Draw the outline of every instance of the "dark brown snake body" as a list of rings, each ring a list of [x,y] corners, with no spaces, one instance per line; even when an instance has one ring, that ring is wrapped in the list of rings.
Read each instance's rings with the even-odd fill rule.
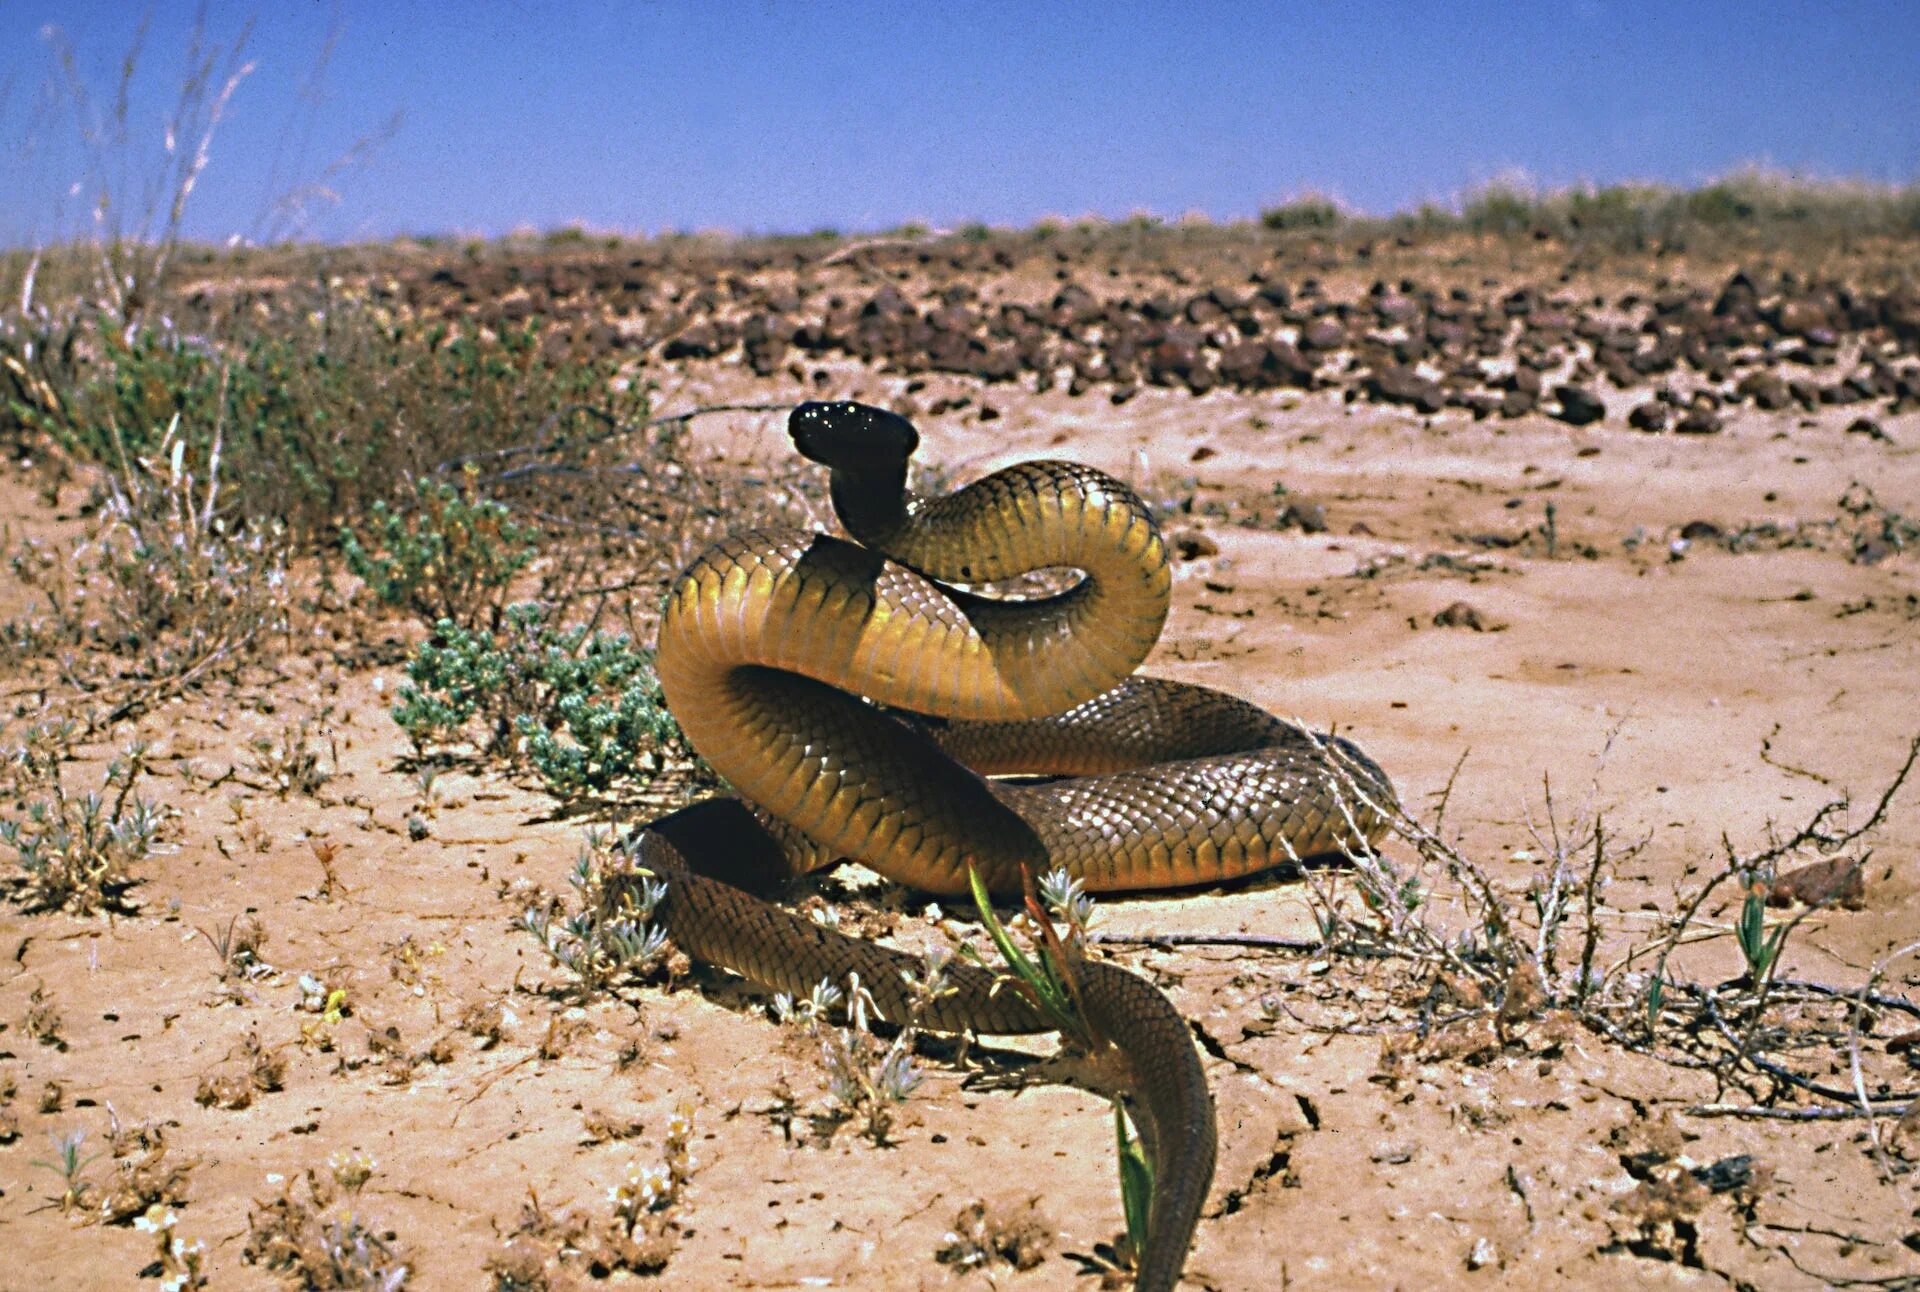
[[[844,403],[800,405],[789,423],[798,450],[831,468],[834,509],[855,543],[792,529],[737,534],[700,555],[672,586],[663,615],[655,667],[669,705],[691,744],[752,804],[717,799],[653,823],[642,840],[644,862],[667,877],[666,931],[688,954],[796,995],[857,970],[885,1018],[907,1016],[901,973],[919,971],[919,958],[843,936],[773,907],[702,871],[804,869],[844,856],[931,894],[964,894],[971,865],[997,894],[1019,894],[1024,878],[1064,866],[1093,891],[1156,889],[1214,882],[1329,853],[1379,833],[1394,792],[1381,770],[1348,741],[1307,732],[1221,691],[1132,675],[1158,638],[1171,601],[1171,562],[1150,512],[1130,489],[1096,470],[1062,462],[1018,463],[944,498],[913,499],[904,483],[917,436],[905,420],[877,408]],[[1129,971],[1089,958],[1075,966],[1088,1022],[1117,1055],[1157,1172],[1136,1288],[1173,1288],[1213,1176],[1215,1141],[1213,1103],[1185,1021],[1158,990]],[[1046,1019],[983,971],[966,969],[921,1025],[938,1030],[1050,1031]],[[1082,575],[1065,593],[1027,600],[990,599],[954,589],[1063,566]],[[1024,784],[986,779],[1013,773],[1061,778]]]

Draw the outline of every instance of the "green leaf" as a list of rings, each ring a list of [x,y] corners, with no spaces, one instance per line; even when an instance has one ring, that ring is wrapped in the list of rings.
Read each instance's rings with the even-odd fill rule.
[[[1154,1170],[1139,1139],[1131,1135],[1128,1119],[1120,1099],[1116,1097],[1113,1102],[1121,1191],[1129,1244],[1137,1257],[1145,1248],[1154,1178]]]

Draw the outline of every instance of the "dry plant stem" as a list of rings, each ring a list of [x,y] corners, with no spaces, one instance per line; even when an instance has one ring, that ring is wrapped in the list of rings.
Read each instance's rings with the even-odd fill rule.
[[[1157,947],[1192,946],[1214,946],[1256,949],[1271,949],[1311,953],[1325,950],[1326,943],[1318,940],[1290,938],[1274,935],[1194,933],[1190,934],[1139,934],[1093,933],[1088,935],[1088,942],[1095,944]]]
[[[1690,1106],[1683,1110],[1687,1115],[1705,1118],[1739,1118],[1786,1121],[1839,1121],[1881,1117],[1898,1110],[1870,1109],[1848,1106],[1813,1106],[1784,1108],[1762,1105],[1739,1105],[1716,1103]]]
[[[1867,1120],[1872,1149],[1883,1183],[1891,1184],[1895,1182],[1897,1174],[1885,1151],[1876,1114],[1880,1111],[1867,1094],[1860,1053],[1861,1021],[1867,1005],[1867,998],[1893,961],[1920,951],[1920,941],[1913,941],[1895,949],[1875,962],[1855,999],[1849,1018],[1848,1050],[1850,1071],[1855,1096],[1862,1114]],[[1904,1112],[1912,1105],[1910,1099],[1900,1111]]]
[[[47,30],[85,157],[85,180],[94,227],[92,242],[101,307],[128,328],[135,326],[163,283],[178,245],[186,205],[208,162],[213,139],[239,84],[256,69],[254,62],[241,60],[254,26],[250,20],[227,48],[208,44],[204,9],[193,22],[184,73],[164,131],[166,159],[146,178],[145,191],[137,198],[124,188],[132,150],[131,87],[141,60],[151,15],[143,19],[123,60],[110,112],[101,114],[89,91],[73,47],[57,26]]]
[[[1605,861],[1605,831],[1603,819],[1596,815],[1593,837],[1593,858],[1586,878],[1583,913],[1585,927],[1582,944],[1575,1003],[1576,1009],[1585,1010],[1592,983],[1592,966],[1599,938],[1599,928],[1596,918],[1596,910],[1603,866]]]
[[[1688,984],[1679,984],[1682,991],[1700,1002],[1708,1018],[1726,1041],[1736,1049],[1732,1058],[1704,1064],[1721,1076],[1735,1064],[1743,1062],[1784,1083],[1828,1099],[1848,1101],[1856,1098],[1856,1091],[1826,1085],[1801,1076],[1748,1048],[1742,1048],[1753,1030],[1737,1034],[1721,1012],[1713,992]],[[1920,1096],[1920,1091],[1896,1093],[1881,1101],[1888,1104],[1886,1111],[1902,1111],[1907,1104]]]

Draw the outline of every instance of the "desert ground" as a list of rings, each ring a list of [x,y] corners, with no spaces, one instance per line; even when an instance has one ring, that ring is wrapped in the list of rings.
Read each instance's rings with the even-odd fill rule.
[[[1744,261],[1565,263],[1550,247],[1378,247],[1274,264],[1200,239],[1189,255],[1081,264],[1046,251],[929,264],[885,245],[793,266],[749,259],[638,270],[662,298],[621,318],[580,265],[561,257],[581,342],[629,348],[661,414],[735,404],[685,424],[694,469],[758,479],[794,470],[780,406],[811,397],[862,398],[912,415],[930,474],[956,484],[1023,457],[1061,457],[1105,468],[1150,498],[1179,557],[1171,619],[1146,671],[1215,686],[1360,742],[1431,838],[1388,837],[1382,855],[1424,885],[1418,915],[1447,941],[1485,919],[1472,879],[1444,858],[1471,859],[1537,950],[1536,893],[1571,894],[1556,969],[1616,967],[1608,1003],[1573,1004],[1566,978],[1473,984],[1406,930],[1374,939],[1402,957],[1322,945],[1315,905],[1329,899],[1361,930],[1385,927],[1348,869],[1098,903],[1097,934],[1248,936],[1249,945],[1104,943],[1096,951],[1153,978],[1191,1022],[1219,1102],[1220,1164],[1183,1287],[1920,1285],[1920,1125],[1900,1107],[1920,1085],[1915,1011],[1847,995],[1920,1001],[1920,930],[1920,786],[1908,781],[1857,839],[1764,856],[1817,815],[1835,838],[1869,819],[1920,735],[1920,387],[1903,318],[1782,319],[1780,299],[1819,283],[1898,284],[1901,252],[1840,254],[1792,277],[1751,268],[1753,330],[1713,341],[1714,355],[1603,380],[1607,328],[1635,329],[1658,293],[1692,287],[1711,306]],[[172,814],[116,910],[0,910],[0,1289],[139,1287],[163,1274],[146,1205],[159,1199],[220,1288],[372,1286],[292,1251],[329,1223],[351,1226],[368,1268],[405,1266],[407,1288],[528,1288],[654,1277],[686,1288],[1094,1287],[1123,1222],[1107,1104],[1018,1063],[1046,1040],[931,1047],[883,1145],[829,1116],[817,1046],[735,979],[676,963],[586,991],[519,923],[539,894],[562,892],[588,829],[642,821],[676,794],[563,807],[521,768],[463,757],[432,778],[388,712],[423,626],[348,597],[244,672],[194,679],[76,745],[55,775],[86,788],[135,740],[148,742],[142,792]],[[1100,301],[1237,292],[1216,307],[1291,350],[1247,355],[1206,308],[1122,367],[921,340],[770,345],[740,319],[770,312],[822,327],[888,291],[916,315],[1053,299],[1065,271]],[[526,278],[412,252],[347,275],[402,307],[486,322],[526,306]],[[797,883],[787,899],[910,949],[977,932],[968,915],[840,870]],[[1484,405],[1446,398],[1470,337],[1403,343],[1457,283],[1476,318],[1525,286],[1570,320],[1542,341],[1520,315],[1488,351]],[[661,1163],[676,1113],[691,1119],[686,1180],[648,1232],[655,1274],[587,1240],[632,1166]],[[1830,856],[1859,865],[1847,891],[1765,907],[1769,931],[1792,924],[1756,1018],[1733,929],[1746,889]],[[3,479],[9,542],[74,543],[87,531],[85,466],[49,483],[42,453]],[[61,702],[60,664],[14,666],[7,742]],[[1659,1027],[1629,1007],[1685,911]],[[1642,430],[1628,418],[1664,387],[1674,420],[1711,398],[1712,426]],[[1316,277],[1343,334],[1304,348],[1303,278]],[[1518,335],[1547,379],[1505,411]],[[34,612],[45,586],[0,574],[0,617]],[[1846,401],[1804,396],[1878,364],[1890,377]],[[83,1191],[45,1163],[80,1129]],[[1736,857],[1755,864],[1690,911],[1693,896]],[[237,959],[217,945],[235,922],[262,935]],[[1262,284],[1291,288],[1269,317],[1245,298]],[[1741,381],[1761,370],[1810,384],[1796,393]],[[234,292],[211,265],[182,294]],[[830,526],[816,492],[796,505]]]

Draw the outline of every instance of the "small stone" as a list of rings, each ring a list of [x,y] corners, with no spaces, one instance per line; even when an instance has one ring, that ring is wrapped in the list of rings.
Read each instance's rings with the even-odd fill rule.
[[[1218,554],[1220,550],[1216,542],[1207,535],[1197,530],[1184,530],[1172,536],[1171,543],[1178,559],[1185,561],[1189,561]]]
[[[1805,865],[1776,878],[1767,895],[1768,905],[1783,906],[1798,903],[1811,906],[1837,905],[1849,910],[1859,910],[1865,906],[1865,889],[1863,868],[1859,860],[1850,858],[1833,858]]]
[[[1704,406],[1695,406],[1686,411],[1674,428],[1677,432],[1685,434],[1710,434],[1720,432],[1722,423],[1719,414],[1713,410]]]
[[[1668,427],[1670,419],[1670,411],[1667,406],[1656,401],[1649,401],[1636,406],[1629,412],[1628,424],[1635,429],[1652,433],[1664,432]]]
[[[1468,628],[1476,632],[1489,631],[1488,621],[1476,608],[1463,601],[1454,601],[1434,616],[1433,623],[1436,627],[1451,628]]]
[[[1603,419],[1606,411],[1604,403],[1596,396],[1584,387],[1572,384],[1564,384],[1556,387],[1555,396],[1559,404],[1558,418],[1574,426],[1584,426]]]
[[[1333,319],[1322,317],[1307,325],[1299,336],[1301,349],[1319,351],[1335,350],[1345,346],[1347,339],[1346,334],[1340,323]]]
[[[1326,532],[1328,526],[1324,506],[1316,502],[1304,500],[1293,500],[1288,506],[1285,516],[1286,520],[1296,526],[1304,533],[1314,534]]]
[[[1878,442],[1891,443],[1892,439],[1876,419],[1864,416],[1853,419],[1846,429],[1849,434],[1862,434]]]
[[[409,815],[406,821],[406,827],[409,839],[416,842],[426,839],[430,833],[430,826],[424,817],[416,813]]]
[[[1369,376],[1364,384],[1366,392],[1372,399],[1412,406],[1425,413],[1436,413],[1445,407],[1445,396],[1437,383],[1419,375],[1412,367],[1395,364],[1385,366]]]

